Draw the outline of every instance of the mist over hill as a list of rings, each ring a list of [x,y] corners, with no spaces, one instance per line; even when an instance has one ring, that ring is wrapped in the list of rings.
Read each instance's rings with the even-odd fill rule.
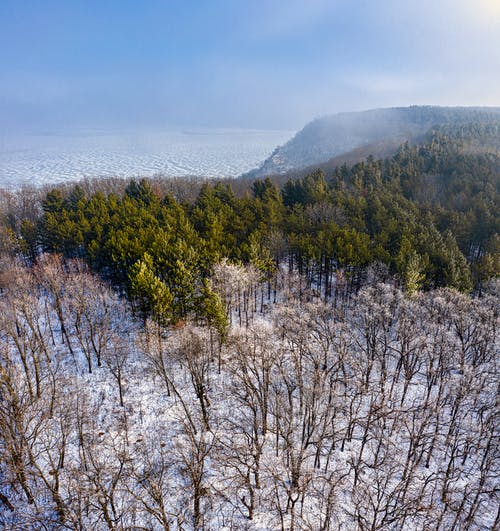
[[[253,177],[260,177],[275,174],[281,174],[309,166],[323,163],[336,157],[339,163],[354,163],[371,154],[377,157],[386,157],[396,152],[398,146],[403,142],[417,140],[433,127],[447,125],[460,125],[470,123],[500,123],[500,108],[411,106],[342,113],[318,118],[309,123],[284,145],[277,147],[269,158],[264,161],[260,167],[246,175]]]

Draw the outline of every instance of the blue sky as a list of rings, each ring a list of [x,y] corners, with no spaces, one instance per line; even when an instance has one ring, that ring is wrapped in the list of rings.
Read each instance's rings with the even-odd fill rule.
[[[0,114],[3,127],[50,128],[87,127],[182,127],[186,126],[297,129],[316,116],[342,111],[411,104],[476,105],[500,105],[500,0],[110,0],[0,0]]]

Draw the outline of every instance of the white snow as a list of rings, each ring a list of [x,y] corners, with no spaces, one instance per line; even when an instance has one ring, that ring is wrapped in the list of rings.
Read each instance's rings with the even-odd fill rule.
[[[496,484],[498,475],[497,438],[498,338],[495,333],[498,316],[492,312],[497,298],[476,300],[450,291],[425,294],[408,300],[391,285],[364,288],[341,315],[328,302],[288,300],[274,306],[262,316],[250,292],[243,310],[250,313],[239,326],[236,313],[226,343],[221,350],[221,373],[217,365],[218,346],[210,331],[191,325],[166,331],[149,322],[147,333],[129,316],[122,302],[89,275],[68,278],[62,289],[64,314],[75,354],[70,356],[51,298],[42,290],[26,289],[26,281],[0,301],[0,383],[6,391],[0,414],[21,429],[4,435],[8,442],[27,441],[25,468],[36,503],[28,504],[16,474],[14,445],[0,447],[7,459],[0,461],[0,492],[6,492],[17,510],[0,514],[0,522],[15,530],[31,521],[55,522],[53,491],[63,500],[68,528],[86,529],[259,530],[281,529],[300,530],[492,529],[498,506]],[[76,340],[78,305],[74,304],[78,286],[88,295],[88,312],[98,325],[81,331],[111,337],[103,353],[104,364],[87,374],[87,361]],[[266,289],[249,281],[252,273],[223,262],[216,269],[215,286],[233,311],[239,289]],[[35,366],[24,370],[16,341],[41,366],[43,393],[30,401],[26,395],[26,382],[33,380]],[[113,366],[123,358],[124,404],[121,408]],[[194,524],[195,480],[199,479],[200,523]],[[53,375],[56,391],[53,416],[47,415]],[[158,510],[164,506],[169,526],[159,524]],[[200,380],[208,421],[205,425],[199,392]],[[108,314],[91,313],[105,302],[110,306]],[[115,526],[105,526],[104,515],[112,511]],[[250,495],[255,496],[252,519],[247,518]],[[246,278],[246,288],[237,287],[237,272]],[[482,358],[475,359],[475,349],[483,344]],[[65,457],[64,467],[57,464],[62,450]],[[415,371],[408,369],[415,354]],[[89,296],[102,291],[102,300]],[[472,524],[465,528],[470,510]],[[57,488],[50,487],[57,473]],[[80,519],[83,527],[70,527]],[[19,415],[18,402],[26,405]]]
[[[24,185],[42,185],[75,180],[84,177],[129,177],[161,175],[176,176],[235,177],[256,167],[268,156],[278,144],[283,144],[293,133],[289,131],[209,129],[194,129],[179,131],[163,131],[150,129],[133,131],[65,131],[38,133],[0,133],[0,187],[15,188]]]

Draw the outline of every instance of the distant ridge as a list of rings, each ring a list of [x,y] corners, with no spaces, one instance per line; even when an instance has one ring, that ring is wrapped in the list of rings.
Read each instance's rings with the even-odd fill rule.
[[[433,127],[445,125],[457,125],[476,122],[500,122],[500,107],[461,107],[409,106],[343,113],[318,118],[309,123],[290,140],[282,146],[277,147],[269,158],[264,161],[261,166],[244,176],[254,178],[285,173],[302,168],[324,163],[334,158],[340,161],[345,158],[347,162],[355,162],[355,157],[361,155],[387,156],[403,142],[417,139]]]

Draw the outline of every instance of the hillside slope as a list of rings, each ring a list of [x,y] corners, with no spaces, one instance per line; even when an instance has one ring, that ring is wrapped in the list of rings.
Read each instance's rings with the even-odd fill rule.
[[[500,123],[500,108],[443,107],[421,106],[411,107],[379,109],[360,112],[344,113],[319,118],[309,123],[288,142],[276,148],[271,156],[257,169],[251,172],[247,176],[260,177],[275,174],[282,174],[292,170],[323,163],[333,158],[340,157],[358,149],[364,153],[368,151],[376,157],[380,156],[384,157],[396,151],[398,145],[406,141],[413,141],[435,126],[464,124],[473,122]],[[354,162],[351,157],[347,157],[348,162]]]

